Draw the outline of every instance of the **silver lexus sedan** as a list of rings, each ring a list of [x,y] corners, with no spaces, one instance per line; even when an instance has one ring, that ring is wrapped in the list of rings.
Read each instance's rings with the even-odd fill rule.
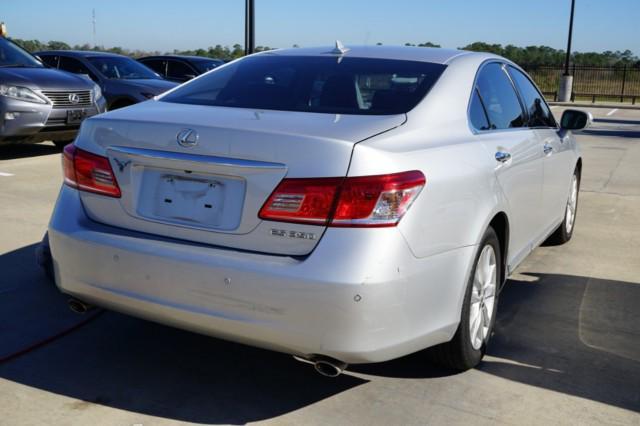
[[[321,374],[336,376],[350,363],[382,362],[436,345],[424,355],[461,371],[479,364],[492,333],[500,291],[508,276],[533,249],[548,238],[559,244],[571,239],[575,221],[582,162],[572,131],[589,125],[589,114],[567,109],[558,125],[537,88],[519,66],[499,56],[454,50],[382,46],[345,48],[338,43],[336,48],[287,49],[260,53],[223,65],[151,101],[86,119],[76,140],[63,151],[64,182],[48,229],[56,283],[78,312],[95,305],[212,336],[288,353],[314,364]]]

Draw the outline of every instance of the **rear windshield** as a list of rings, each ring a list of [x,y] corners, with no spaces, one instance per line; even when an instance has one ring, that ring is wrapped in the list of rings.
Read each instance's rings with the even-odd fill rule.
[[[340,114],[360,114],[383,115],[404,113],[412,109],[426,94],[442,73],[446,66],[439,64],[399,60],[339,57],[301,57],[264,54],[248,57],[220,68],[181,87],[161,98],[162,101],[187,104],[273,110],[314,112]]]

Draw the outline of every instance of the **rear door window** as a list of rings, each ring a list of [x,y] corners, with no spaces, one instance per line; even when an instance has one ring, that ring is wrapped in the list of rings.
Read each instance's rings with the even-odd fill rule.
[[[190,66],[180,61],[173,60],[169,60],[168,62],[167,77],[170,79],[174,79],[178,80],[185,81],[191,78],[197,74]]]
[[[556,122],[550,110],[543,97],[528,77],[516,68],[509,66],[509,71],[525,105],[528,115],[528,125],[531,127],[556,127]]]
[[[166,76],[166,62],[165,60],[157,59],[152,59],[148,60],[140,61],[140,62],[162,76]]]
[[[40,55],[41,60],[42,59],[43,63],[52,68],[58,68],[58,64],[59,56],[53,55]]]
[[[497,63],[491,63],[484,66],[479,73],[477,80],[477,90],[487,113],[491,129],[497,129],[521,128],[525,126],[525,115],[512,83],[501,64]]]
[[[86,66],[78,60],[74,58],[62,56],[59,63],[59,69],[78,74],[87,75],[93,80],[97,82],[98,80],[94,73]]]
[[[474,89],[469,109],[469,117],[472,125],[475,129],[480,130],[487,130],[491,129],[486,112],[479,95],[477,89]]]

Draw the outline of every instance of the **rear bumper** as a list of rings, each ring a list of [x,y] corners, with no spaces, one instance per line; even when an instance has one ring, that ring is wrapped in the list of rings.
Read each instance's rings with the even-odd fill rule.
[[[398,357],[449,340],[455,332],[459,318],[461,296],[474,247],[466,247],[423,259],[414,258],[397,228],[380,228],[375,230],[351,229],[329,229],[312,254],[303,259],[244,252],[160,238],[98,224],[87,218],[75,190],[63,187],[50,224],[49,235],[57,285],[64,292],[100,306],[185,329],[247,344],[303,356],[321,354],[352,363],[378,362]]]

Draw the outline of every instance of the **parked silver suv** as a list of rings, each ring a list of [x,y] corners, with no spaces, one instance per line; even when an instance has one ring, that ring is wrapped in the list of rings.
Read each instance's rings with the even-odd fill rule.
[[[0,145],[10,143],[32,143],[51,140],[58,145],[63,145],[73,140],[83,119],[105,111],[106,103],[98,86],[88,79],[77,75],[47,68],[33,56],[9,40],[0,36]]]

